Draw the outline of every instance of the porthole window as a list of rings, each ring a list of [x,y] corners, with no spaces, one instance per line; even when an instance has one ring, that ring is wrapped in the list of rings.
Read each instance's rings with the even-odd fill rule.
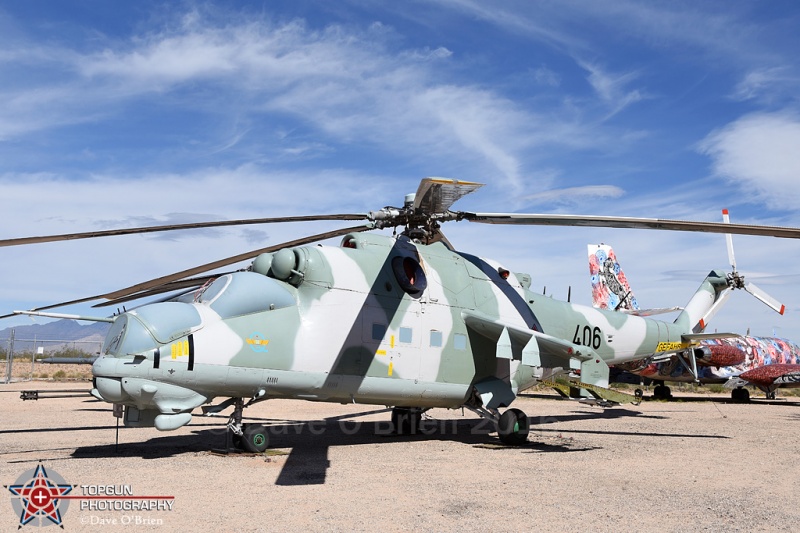
[[[427,280],[424,271],[418,261],[411,257],[405,256],[395,257],[392,261],[392,268],[398,283],[405,292],[413,296],[418,296],[422,294],[427,286]]]

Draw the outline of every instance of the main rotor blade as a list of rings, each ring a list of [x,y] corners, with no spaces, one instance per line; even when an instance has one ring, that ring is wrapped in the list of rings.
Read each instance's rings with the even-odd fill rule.
[[[415,210],[430,214],[446,212],[455,202],[464,196],[473,192],[485,184],[445,178],[426,178],[421,181],[415,196],[414,205]]]
[[[282,248],[301,245],[351,233],[361,232],[373,229],[368,226],[355,226],[357,227],[344,228],[301,238],[234,256],[197,267],[137,284],[127,288],[112,292],[30,309],[30,311],[40,311],[103,299],[112,300],[98,304],[92,307],[102,307],[179,289],[196,287],[201,285],[213,276],[207,276],[189,279],[182,279],[204,272],[232,264],[268,252],[276,251]],[[1,315],[0,319],[16,316],[12,314]]]
[[[136,284],[129,287],[105,294],[100,297],[109,300],[126,297],[174,282],[181,279],[226,266],[248,259],[253,258],[263,253],[272,252],[284,248],[307,244],[351,233],[366,231],[373,228],[366,226],[356,226],[326,232],[305,237],[240,254],[168,275]]]
[[[97,300],[103,297],[102,295],[94,296],[58,303],[30,309],[27,311],[42,311],[55,308],[84,303],[92,301]],[[10,313],[8,314],[0,315],[0,319],[16,316],[16,313]]]
[[[174,281],[154,288],[149,290],[138,292],[134,294],[119,298],[96,304],[91,307],[95,308],[108,307],[139,299],[175,291],[182,290],[185,292],[190,292],[202,286],[206,283],[214,279],[231,272],[222,272],[213,274]],[[171,295],[167,298],[172,298],[177,295]]]
[[[0,247],[13,246],[70,240],[86,239],[100,237],[193,229],[232,226],[261,224],[274,223],[316,221],[349,220],[367,220],[367,214],[329,214],[327,215],[316,215],[247,219],[203,222],[128,228],[46,236],[5,239],[0,240]]]
[[[490,213],[481,213],[459,212],[458,216],[471,222],[494,224],[569,226],[646,229],[701,232],[718,233],[727,233],[800,239],[800,228],[790,227],[737,224],[727,224],[715,222],[682,221],[678,220],[624,217],[544,214]]]

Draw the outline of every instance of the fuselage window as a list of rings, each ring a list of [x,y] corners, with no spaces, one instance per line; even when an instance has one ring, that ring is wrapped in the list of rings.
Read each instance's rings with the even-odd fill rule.
[[[466,350],[467,344],[467,339],[466,335],[462,334],[456,333],[453,338],[453,345],[456,350]]]
[[[430,333],[430,347],[441,347],[443,344],[443,336],[441,331],[431,330]]]
[[[399,330],[399,342],[404,343],[411,343],[413,338],[412,333],[412,328],[402,327]]]
[[[386,335],[387,327],[386,325],[382,324],[373,323],[372,328],[372,339],[375,340],[382,341]]]

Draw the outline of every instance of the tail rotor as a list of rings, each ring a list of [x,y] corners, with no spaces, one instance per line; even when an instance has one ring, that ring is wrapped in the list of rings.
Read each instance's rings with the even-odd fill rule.
[[[745,281],[745,276],[739,273],[737,269],[734,253],[732,237],[731,233],[726,233],[726,238],[729,261],[733,271],[727,274],[727,278],[728,284],[731,289],[743,289],[750,294],[783,316],[786,306],[752,283]],[[723,209],[722,213],[723,217],[724,224],[730,224],[729,214],[727,209]]]

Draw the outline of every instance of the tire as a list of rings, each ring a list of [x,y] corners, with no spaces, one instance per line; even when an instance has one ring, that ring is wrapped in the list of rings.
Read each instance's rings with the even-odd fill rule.
[[[671,389],[664,385],[657,385],[653,390],[653,398],[659,400],[669,400],[671,397]]]
[[[395,407],[392,411],[391,419],[396,435],[412,435],[417,433],[420,428],[422,417],[422,411],[418,408],[409,408]]]
[[[504,444],[512,446],[519,446],[524,444],[527,440],[530,429],[530,423],[528,417],[521,410],[512,408],[505,411],[500,417],[498,425],[498,437]]]
[[[243,428],[243,434],[241,444],[244,450],[254,453],[262,453],[268,448],[268,433],[265,427],[259,424],[246,424]]]
[[[732,400],[736,403],[746,403],[750,401],[750,396],[748,390],[740,387],[735,389],[731,392],[731,396]]]

